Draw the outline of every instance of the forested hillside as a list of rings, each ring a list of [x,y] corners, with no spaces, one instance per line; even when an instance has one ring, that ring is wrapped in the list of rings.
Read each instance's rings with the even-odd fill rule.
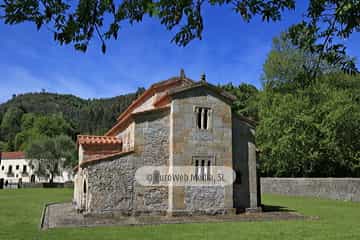
[[[139,88],[137,92],[111,98],[97,99],[84,99],[71,95],[67,95],[43,92],[39,93],[28,93],[15,96],[10,100],[0,105],[0,150],[6,151],[21,150],[24,148],[23,143],[39,134],[50,136],[61,134],[68,135],[75,139],[76,134],[102,134],[114,124],[118,115],[145,89]]]

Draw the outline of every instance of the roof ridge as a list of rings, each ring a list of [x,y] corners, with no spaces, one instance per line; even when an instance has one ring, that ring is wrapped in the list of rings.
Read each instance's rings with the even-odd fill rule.
[[[83,166],[87,164],[95,162],[109,159],[113,157],[121,156],[135,152],[133,151],[135,150],[130,150],[128,151],[120,151],[116,153],[108,154],[92,158],[87,159],[87,160],[83,161],[78,165]]]
[[[194,88],[199,87],[207,87],[215,91],[219,94],[226,98],[227,98],[233,101],[237,99],[236,96],[217,86],[207,82],[196,82],[193,84],[188,86],[184,86],[176,89],[173,89],[169,91],[169,95],[175,94],[181,92]]]
[[[180,81],[185,81],[191,84],[191,85],[195,83],[196,82],[191,79],[186,77],[186,76],[182,77],[176,76],[163,81],[158,82],[153,84],[147,89],[126,108],[122,113],[118,116],[117,121],[118,122],[125,118],[137,107],[152,94],[157,90],[161,89],[165,87],[168,87],[174,84],[176,84]],[[114,127],[110,128],[105,134],[107,136],[111,134],[113,130]]]
[[[104,137],[108,138],[117,137],[115,136],[98,135],[88,135],[78,134],[77,137]]]

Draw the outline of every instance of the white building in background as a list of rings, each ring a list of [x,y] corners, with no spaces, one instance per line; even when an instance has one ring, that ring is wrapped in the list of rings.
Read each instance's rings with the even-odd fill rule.
[[[26,159],[24,152],[0,152],[0,182],[3,180],[4,186],[18,184],[19,182],[26,183],[31,183],[48,182],[48,178],[40,177],[35,174],[35,170],[34,166],[30,164],[30,160]],[[53,182],[62,183],[73,180],[73,178],[71,170],[68,171],[64,170],[61,176],[56,176]]]

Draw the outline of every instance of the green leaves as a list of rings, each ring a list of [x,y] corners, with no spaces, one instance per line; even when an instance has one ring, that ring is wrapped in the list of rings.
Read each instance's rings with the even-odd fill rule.
[[[261,151],[261,162],[262,174],[268,176],[291,177],[311,177],[315,176],[332,177],[360,176],[359,166],[360,138],[360,80],[359,76],[348,75],[341,72],[344,65],[342,59],[338,57],[336,52],[343,52],[342,46],[337,44],[327,46],[334,49],[322,54],[316,51],[324,48],[323,44],[313,45],[314,38],[308,42],[314,51],[302,49],[293,44],[291,37],[288,32],[273,40],[273,47],[264,65],[263,79],[264,83],[264,91],[259,94],[258,103],[260,121],[257,128],[257,143]],[[305,25],[297,27],[305,34],[312,33]]]
[[[257,128],[256,137],[258,147],[261,151],[261,164],[262,174],[267,176],[290,177],[360,177],[359,167],[360,140],[360,105],[356,94],[360,91],[359,78],[339,73],[324,74],[314,85],[303,90],[296,89],[289,93],[274,92],[270,88],[261,93],[259,98],[259,113],[260,121]]]
[[[281,19],[281,14],[283,10],[288,9],[292,10],[295,9],[295,2],[291,0],[284,0],[266,1],[250,0],[245,1],[233,1],[235,6],[235,11],[241,15],[245,21],[250,21],[254,15],[260,15],[263,21],[276,21]]]
[[[73,44],[76,50],[84,51],[85,52],[90,41],[95,37],[99,38],[101,42],[101,52],[106,53],[106,45],[105,40],[112,38],[117,39],[123,22],[128,22],[132,24],[141,22],[145,16],[156,18],[163,25],[169,30],[175,30],[175,34],[171,41],[180,46],[185,46],[195,39],[202,39],[203,25],[202,10],[205,0],[127,0],[116,2],[112,0],[79,0],[76,5],[71,5],[68,1],[62,0],[27,0],[23,1],[11,0],[5,0],[0,8],[4,13],[2,14],[6,24],[18,24],[26,21],[33,22],[39,30],[46,24],[54,31],[54,39],[61,44]],[[295,5],[294,0],[271,0],[266,1],[252,0],[238,1],[240,0],[208,0],[209,5],[228,5],[235,6],[233,10],[241,15],[245,21],[250,21],[253,16],[260,15],[264,21],[276,21],[281,19],[281,12],[286,9],[294,9]]]
[[[94,99],[84,100],[71,95],[65,95],[48,93],[44,91],[41,93],[35,93],[21,94],[6,103],[0,104],[0,140],[4,143],[2,146],[3,151],[8,151],[23,150],[31,139],[35,139],[38,135],[34,133],[49,135],[51,137],[61,134],[69,135],[72,139],[76,139],[76,133],[102,135],[113,126],[120,113],[140,94],[145,90],[140,88],[136,93],[130,94],[104,99]]]
[[[232,83],[230,83],[225,85],[221,86],[222,88],[237,97],[237,98],[238,99],[233,102],[232,110],[241,115],[249,118],[255,121],[259,120],[258,119],[258,113],[257,98],[259,94],[259,90],[254,86],[250,84],[241,83],[238,87],[232,85]]]
[[[358,71],[356,67],[354,59],[347,57],[346,48],[344,41],[347,38],[354,32],[358,32],[360,29],[360,1],[344,0],[337,1],[331,0],[310,0],[307,12],[307,18],[302,22],[291,27],[289,31],[289,35],[292,40],[293,44],[299,47],[305,51],[309,51],[318,54],[320,60],[325,60],[330,64],[334,66],[339,65],[344,72],[351,74],[356,74]],[[313,72],[313,78],[316,78],[317,70]]]
[[[63,134],[66,135],[73,135],[73,130],[71,126],[65,121],[61,115],[56,115],[42,116],[36,115],[32,113],[27,113],[22,116],[21,121],[21,131],[17,133],[15,131],[14,144],[14,149],[23,151],[31,142],[39,138],[45,137],[55,137]]]
[[[80,0],[76,5],[72,5],[66,0],[26,0],[22,1],[12,0],[6,0],[0,6],[1,14],[6,24],[17,24],[28,21],[34,23],[39,30],[45,24],[50,25],[54,32],[54,39],[61,44],[73,44],[76,50],[86,52],[90,41],[95,37],[100,39],[102,53],[106,52],[106,40],[113,38],[117,40],[122,22],[128,22],[132,24],[141,22],[146,15],[155,18],[170,31],[175,30],[175,34],[171,41],[180,46],[185,46],[195,39],[202,39],[202,34],[204,27],[202,13],[202,9],[206,1],[202,0],[126,0],[118,2],[111,0]],[[289,33],[292,43],[302,49],[318,55],[320,60],[315,69],[308,77],[315,79],[319,69],[320,61],[326,60],[334,66],[340,65],[342,70],[348,73],[354,74],[358,72],[354,60],[346,55],[346,46],[342,42],[344,38],[348,38],[352,33],[360,31],[360,2],[351,0],[310,0],[308,9],[302,22],[291,27]],[[295,10],[295,0],[208,0],[209,6],[220,5],[231,5],[234,11],[240,15],[244,21],[248,22],[255,16],[260,16],[263,21],[279,21],[284,10]]]
[[[67,168],[71,168],[75,165],[76,161],[76,147],[74,143],[70,137],[64,135],[60,135],[52,138],[44,137],[44,136],[33,141],[26,147],[25,152],[26,158],[31,159],[31,163],[36,167],[36,173],[41,176],[49,177],[51,183],[55,176],[60,174],[62,170]]]

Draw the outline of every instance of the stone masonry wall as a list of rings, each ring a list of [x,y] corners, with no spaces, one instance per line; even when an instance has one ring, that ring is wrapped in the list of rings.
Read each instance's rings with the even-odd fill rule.
[[[307,196],[340,200],[344,200],[351,201],[360,202],[360,178],[261,178],[261,193],[274,194],[286,195],[295,196]]]
[[[169,148],[169,112],[161,112],[135,118],[135,140],[134,153],[111,160],[106,160],[86,166],[83,170],[88,182],[87,213],[101,213],[109,211],[116,212],[116,211],[125,213],[148,212],[154,213],[157,211],[166,211],[168,206],[168,187],[145,187],[136,182],[135,175],[136,170],[140,167],[147,166],[156,166],[168,164]]]
[[[258,199],[257,179],[256,172],[256,153],[253,148],[255,147],[254,131],[254,127],[242,121],[235,115],[233,117],[233,131],[232,135],[233,139],[233,168],[237,175],[237,179],[233,185],[233,191],[234,207],[240,209],[252,208],[256,208],[260,203],[260,199]]]
[[[144,115],[138,115],[135,119],[135,151],[136,161],[135,163],[137,168],[145,166],[168,166],[169,160],[169,110],[165,110]],[[142,212],[165,212],[168,207],[168,187],[161,186],[159,187],[148,187],[135,183],[135,188],[134,205],[137,211]]]
[[[224,209],[224,198],[225,196],[224,191],[224,187],[218,186],[186,186],[185,189],[185,200],[186,210],[191,211],[189,212],[196,211],[204,211],[210,213],[210,212]]]
[[[211,165],[215,165],[232,167],[232,128],[231,107],[219,96],[205,88],[198,88],[179,94],[173,99],[171,117],[171,148],[172,154],[169,159],[174,166],[195,166],[194,159],[202,159],[211,160]],[[232,190],[232,186],[221,187],[222,190],[216,189],[214,193],[210,188],[193,188],[177,186],[172,188],[170,192],[170,211],[174,212],[191,210],[196,209],[206,209],[233,208]],[[209,108],[211,113],[209,121],[209,129],[198,129],[196,122],[197,115],[196,110],[197,107]]]
[[[87,175],[88,183],[87,212],[96,212],[117,211],[130,212],[133,208],[133,192],[135,167],[134,166],[134,157],[131,155],[127,155],[115,160],[104,161],[93,164],[84,169]]]

